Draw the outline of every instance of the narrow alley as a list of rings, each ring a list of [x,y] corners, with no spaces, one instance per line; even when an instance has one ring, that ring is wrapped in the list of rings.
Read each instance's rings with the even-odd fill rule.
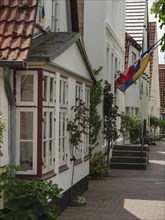
[[[83,207],[76,207],[70,206],[59,216],[58,220],[164,220],[165,218],[165,141],[157,141],[156,145],[150,146],[149,163],[147,170],[111,170],[111,176],[106,178],[102,180],[89,180],[89,188],[87,192],[82,195],[87,201],[87,205]]]

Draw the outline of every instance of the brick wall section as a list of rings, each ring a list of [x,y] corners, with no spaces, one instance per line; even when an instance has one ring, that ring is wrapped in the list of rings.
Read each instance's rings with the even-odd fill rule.
[[[78,14],[78,19],[79,31],[82,37],[83,37],[84,27],[84,0],[77,0],[77,4]]]
[[[165,116],[165,64],[159,64],[159,77],[160,93],[160,102],[161,110],[161,114]]]
[[[156,41],[156,37],[155,39],[156,35],[156,22],[149,22],[149,46],[152,46]],[[150,76],[149,91],[150,96],[151,94],[151,84],[152,80],[153,64],[153,53],[151,53],[150,58]]]

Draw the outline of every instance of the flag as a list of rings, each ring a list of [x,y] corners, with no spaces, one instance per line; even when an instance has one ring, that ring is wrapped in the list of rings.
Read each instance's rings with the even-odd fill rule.
[[[150,59],[150,54],[157,46],[158,48],[158,42],[160,42],[160,40],[146,50],[136,62],[121,73],[120,72],[120,76],[115,80],[115,87],[119,89],[120,91],[125,92],[127,88],[129,88],[143,73],[147,66]]]
[[[45,21],[45,11],[44,4],[41,9],[40,18],[40,23],[44,23]]]

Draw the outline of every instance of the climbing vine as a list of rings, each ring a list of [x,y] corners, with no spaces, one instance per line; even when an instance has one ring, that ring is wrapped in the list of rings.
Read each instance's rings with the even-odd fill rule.
[[[92,150],[98,145],[97,138],[101,127],[101,123],[102,121],[98,112],[97,108],[99,104],[100,104],[102,100],[101,99],[103,91],[102,85],[102,80],[99,80],[95,82],[91,88],[90,99],[90,131],[89,135],[90,139],[90,157],[92,154]],[[94,73],[96,77],[100,72],[102,69],[102,67],[101,67],[96,70],[94,70]]]
[[[1,146],[3,142],[3,133],[5,130],[4,117],[0,111],[0,156],[3,156],[3,154],[1,150]]]

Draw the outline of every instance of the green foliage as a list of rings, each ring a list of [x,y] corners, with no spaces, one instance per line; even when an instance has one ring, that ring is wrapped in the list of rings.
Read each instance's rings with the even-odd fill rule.
[[[103,91],[102,84],[101,86],[102,80],[98,80],[100,81],[96,81],[91,88],[90,99],[90,131],[89,135],[91,147],[90,145],[90,151],[92,151],[92,149],[98,145],[97,139],[101,126],[101,121],[100,116],[97,109],[98,105],[100,104],[102,100],[101,99]],[[98,75],[102,68],[103,67],[98,68],[100,69],[94,70],[95,75]]]
[[[159,19],[160,20],[158,20],[160,24],[160,28],[163,29],[163,27],[165,24],[165,1],[163,0],[155,0],[152,6],[151,11],[152,14],[155,14],[155,17]],[[164,35],[163,34],[161,42],[162,48],[161,46],[162,51],[165,51],[165,32]]]
[[[164,127],[165,125],[165,120],[163,119],[158,118],[155,116],[151,115],[150,118],[150,126],[154,128],[160,127]]]
[[[107,176],[109,171],[108,167],[106,166],[106,162],[105,155],[100,151],[98,152],[96,152],[93,156],[90,161],[90,177],[95,178],[101,178]]]
[[[130,114],[126,114],[122,113],[121,116],[121,127],[120,132],[124,134],[123,135],[127,132],[129,132],[130,136],[130,142],[133,143],[134,143],[140,139],[141,134],[141,130],[142,126],[141,121],[137,116],[134,116]]]
[[[71,107],[71,111],[72,109],[74,112],[74,118],[73,120],[68,122],[67,130],[69,131],[70,135],[70,139],[69,139],[71,143],[74,147],[77,147],[80,142],[81,144],[82,140],[82,134],[87,134],[87,129],[89,126],[89,118],[88,114],[89,110],[85,105],[85,104],[82,100],[78,98],[77,101],[77,105]]]
[[[111,91],[111,85],[106,81],[105,80],[105,85],[103,93],[104,95],[103,105],[104,111],[104,129],[103,134],[105,135],[105,139],[109,142],[107,143],[114,142],[118,137],[118,133],[116,125],[117,116],[119,116],[118,111],[118,106],[115,105],[115,98],[112,92]]]
[[[81,207],[86,206],[87,203],[85,198],[81,196],[76,196],[76,198],[74,198],[71,205],[74,206],[76,206]]]
[[[112,92],[111,91],[111,84],[110,84],[106,81],[105,80],[105,84],[103,92],[103,103],[104,121],[104,131],[103,129],[104,138],[106,139],[107,143],[107,167],[109,167],[109,156],[110,150],[113,146],[113,142],[119,137],[118,135],[118,131],[116,125],[117,116],[119,116],[118,111],[118,106],[115,105],[115,98]]]
[[[0,175],[0,192],[4,194],[4,210],[5,211],[1,210],[0,215],[0,219],[7,220],[51,220],[56,219],[59,214],[59,211],[57,207],[54,203],[56,200],[61,198],[62,189],[59,189],[57,185],[52,183],[52,181],[32,180],[19,179],[11,175],[13,168],[18,169],[8,165],[3,167],[2,166],[2,171]]]
[[[5,130],[5,126],[4,122],[3,122],[5,118],[4,117],[0,111],[0,147],[1,149],[1,146],[3,142],[3,133]],[[3,154],[1,150],[0,148],[0,157],[1,156],[3,156]]]

